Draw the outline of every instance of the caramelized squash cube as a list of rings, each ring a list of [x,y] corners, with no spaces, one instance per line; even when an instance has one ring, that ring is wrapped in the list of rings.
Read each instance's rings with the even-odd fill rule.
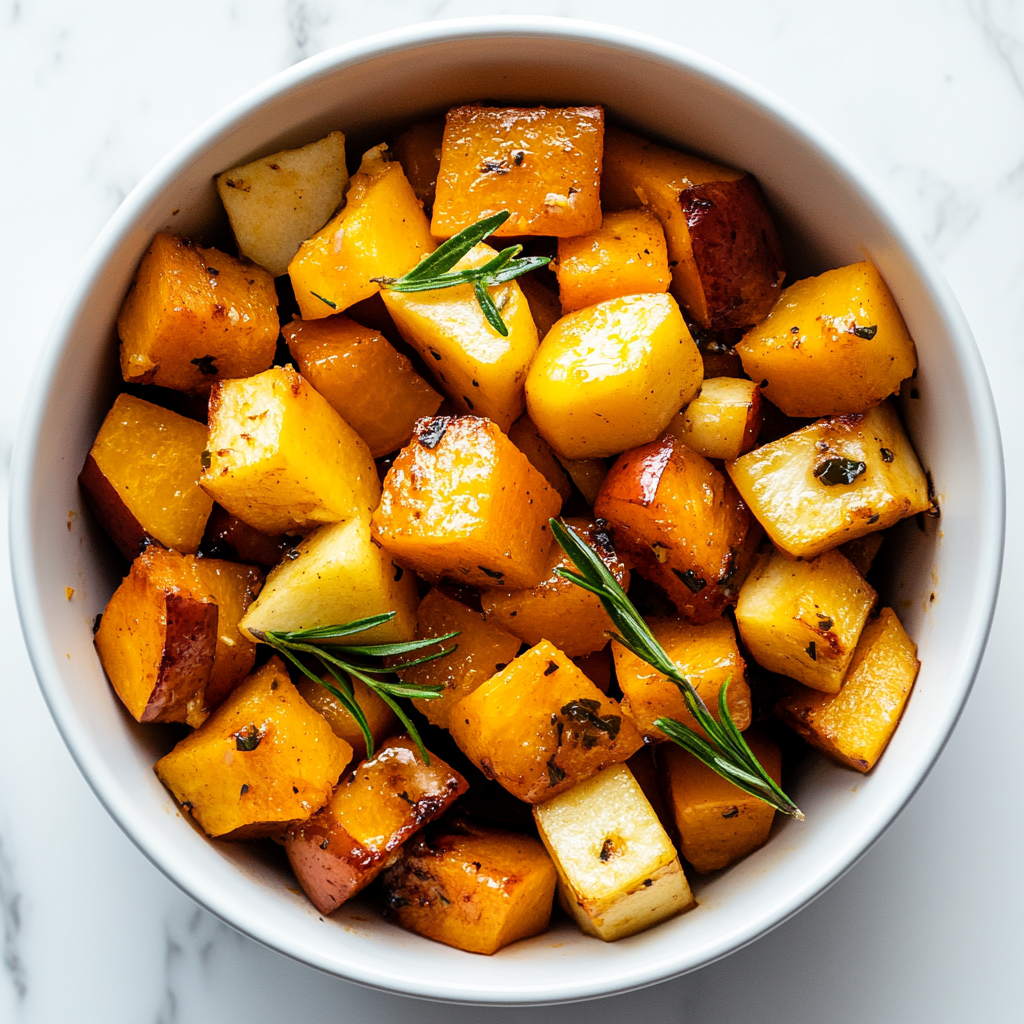
[[[303,243],[287,268],[303,320],[313,320],[330,316],[378,293],[380,289],[374,278],[403,276],[436,247],[420,204],[399,163],[385,161],[385,146],[379,146],[364,153],[358,173],[352,177],[344,209],[312,237]]]
[[[754,445],[761,427],[761,396],[759,386],[752,381],[740,378],[719,377],[704,380],[699,395],[669,423],[668,430],[694,450],[710,459],[733,460],[750,450]]]
[[[488,621],[502,627],[532,646],[546,639],[572,659],[603,649],[609,643],[607,632],[616,629],[597,596],[580,588],[555,572],[557,568],[574,569],[573,563],[557,544],[553,544],[549,553],[547,574],[542,582],[533,588],[511,590],[496,588],[485,590],[481,595],[481,603]],[[595,549],[624,590],[629,587],[629,573],[615,551],[610,535],[592,520],[569,518],[564,521],[587,543]]]
[[[267,369],[273,361],[279,330],[277,296],[272,275],[260,267],[244,263],[215,249],[204,249],[168,234],[158,234],[145,254],[118,316],[121,372],[126,382],[140,384],[150,383],[186,392],[207,393],[215,382],[230,378],[247,377]]]
[[[365,750],[365,737],[355,718],[333,694],[323,686],[303,675],[295,684],[296,688],[310,706],[325,718],[335,735],[346,741],[359,753]],[[360,680],[351,677],[354,698],[366,717],[375,748],[380,747],[386,739],[399,732],[399,721],[391,707]],[[334,686],[338,685],[332,676],[324,674],[324,680]]]
[[[218,637],[218,609],[215,600],[199,580],[189,558],[153,544],[134,560],[130,571],[107,604],[94,640],[98,655],[114,689],[131,715],[139,722],[197,722],[203,719],[203,699],[213,668]]]
[[[130,562],[149,539],[166,547],[189,553],[197,552],[214,502],[198,485],[202,456],[208,439],[205,425],[127,394],[120,394],[105,418],[78,479],[88,502],[120,551]]]
[[[563,502],[571,496],[572,486],[564,468],[547,443],[541,436],[528,416],[524,415],[515,422],[508,432],[508,437],[517,448],[525,454],[535,469],[540,471],[553,489],[557,491]]]
[[[775,550],[763,553],[741,588],[736,608],[736,619],[740,634],[752,657],[764,668],[797,680],[814,689],[833,694],[838,693],[865,623],[876,601],[876,593],[845,557],[833,550],[813,560],[794,562]]]
[[[240,254],[270,271],[276,277],[285,274],[300,245],[322,227],[341,205],[349,179],[345,156],[345,136],[340,132],[332,132],[326,137],[298,149],[282,151],[228,170],[217,177],[218,192],[229,218]]]
[[[402,671],[401,678],[412,685],[443,686],[442,697],[435,699],[413,699],[414,706],[434,725],[448,729],[451,708],[515,659],[521,645],[520,639],[496,625],[485,621],[483,614],[434,587],[421,601],[417,612],[415,639],[420,640],[456,632],[460,635],[450,641],[423,649],[417,656],[424,656],[455,645],[456,650],[445,657]],[[398,661],[410,660],[399,656]]]
[[[489,955],[510,944],[546,930],[550,917],[557,879],[556,871],[542,844],[532,837],[466,822],[455,822],[425,830],[404,847],[402,859],[383,875],[386,917],[410,931],[468,952]]]
[[[612,455],[655,439],[679,410],[698,393],[703,374],[700,356],[674,299],[667,294],[630,296],[613,299],[564,316],[544,338],[526,380],[526,399],[530,417],[557,454],[573,460]]]
[[[434,204],[437,179],[439,171],[444,130],[444,122],[439,121],[414,125],[399,135],[391,146],[391,151],[400,164],[416,196],[426,210],[430,210]]]
[[[561,237],[581,235],[599,228],[601,221],[600,192],[604,115],[602,107],[534,108],[510,108],[463,106],[447,111],[431,230],[436,237],[447,238],[487,217],[508,209],[512,216],[494,233],[498,236],[543,235]]]
[[[719,720],[718,700],[721,687],[728,681],[727,706],[738,729],[745,730],[751,723],[751,694],[745,675],[745,663],[740,653],[731,623],[726,618],[701,625],[691,625],[676,619],[656,619],[647,620],[651,631],[682,674],[696,690],[713,716]],[[654,724],[659,717],[673,718],[703,735],[703,731],[691,714],[679,689],[673,682],[613,640],[616,677],[623,694],[622,707],[649,743],[664,740],[664,735]]]
[[[352,755],[351,745],[334,735],[327,723],[301,698],[289,679],[282,661],[276,656],[245,679],[203,725],[180,742],[154,766],[160,779],[210,837],[249,839],[281,835],[289,825],[309,818],[330,800],[333,788]]]
[[[541,803],[608,766],[627,760],[643,743],[639,733],[614,701],[603,694],[564,653],[545,640],[530,649],[456,705],[450,712],[449,729],[457,744],[484,774],[527,803]]]
[[[296,320],[282,327],[282,333],[301,374],[330,404],[367,444],[374,459],[389,454],[409,441],[416,419],[434,414],[442,402],[441,396],[414,370],[408,358],[395,350],[382,335],[343,316],[336,316],[321,320],[309,321]]]
[[[667,744],[659,749],[659,759],[680,842],[680,852],[698,873],[704,874],[721,869],[745,856],[767,841],[775,812],[769,804],[743,791],[675,744]],[[776,744],[752,729],[744,737],[754,756],[775,782],[781,785],[781,754]]]
[[[747,332],[736,347],[747,375],[763,383],[765,396],[790,417],[813,417],[859,413],[874,407],[899,390],[902,381],[912,375],[917,365],[916,350],[894,298],[877,269],[870,262],[861,262],[796,282],[782,292],[766,319]]]
[[[717,618],[725,607],[735,601],[739,585],[752,560],[753,548],[760,535],[747,509],[724,473],[669,432],[657,440],[622,454],[611,469],[595,504],[595,515],[610,522],[618,548],[631,556],[641,574],[661,586],[683,616],[696,624]]]
[[[759,186],[752,175],[654,144],[610,126],[606,133],[601,198],[606,211],[646,207],[659,219],[665,232],[670,265],[673,269],[673,292],[696,323],[707,328],[747,327],[766,316],[777,299],[785,273],[781,245]]]
[[[931,508],[927,479],[893,408],[887,402],[866,413],[822,419],[744,455],[725,466],[738,491],[776,546],[794,558],[810,558],[870,532],[885,529],[901,519]]]
[[[822,750],[834,760],[862,772],[870,771],[881,755],[895,731],[920,667],[916,646],[906,633],[892,609],[884,607],[878,617],[864,627],[841,690],[833,696],[795,684],[776,705],[776,714],[808,742]]]
[[[205,490],[231,513],[267,535],[301,531],[368,512],[376,506],[380,493],[379,478],[367,445],[315,389],[290,367],[276,367],[247,380],[224,382],[216,387],[210,399],[209,462],[199,481]]]
[[[493,422],[481,418],[464,416],[427,418],[417,423],[413,441],[398,455],[385,480],[383,497],[372,519],[374,536],[393,557],[426,576],[436,578],[446,576],[470,585],[530,587],[542,581],[552,539],[547,520],[558,513],[561,502],[556,492]]]
[[[646,293],[659,293],[668,291],[671,280],[664,232],[658,220],[646,208],[605,214],[599,228],[594,232],[576,237],[559,239],[556,271],[563,314],[618,297]]]
[[[413,742],[404,735],[391,740],[371,758],[363,761],[342,781],[327,805],[319,814],[289,830],[285,843],[286,854],[299,883],[321,914],[330,913],[374,879],[396,857],[399,847],[420,828],[442,815],[468,787],[461,775],[433,754],[426,765]]]
[[[626,766],[617,764],[533,809],[538,829],[558,872],[560,902],[584,932],[610,942],[640,932],[696,905],[677,854],[649,801]]]
[[[239,624],[244,635],[257,638],[266,631],[295,631],[345,623],[370,616],[395,612],[394,619],[351,637],[348,643],[367,644],[407,641],[413,636],[418,595],[414,574],[396,562],[371,539],[369,518],[365,513],[343,522],[321,527],[304,538],[269,575],[262,591]]]

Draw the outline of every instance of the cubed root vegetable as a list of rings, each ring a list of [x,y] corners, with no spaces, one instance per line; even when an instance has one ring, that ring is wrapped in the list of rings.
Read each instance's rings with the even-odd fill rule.
[[[445,122],[438,121],[413,126],[396,137],[391,147],[391,151],[400,164],[417,198],[428,212],[433,206],[440,163]]]
[[[755,382],[739,378],[719,377],[704,380],[699,395],[669,423],[668,430],[694,450],[707,458],[728,460],[737,458],[754,446],[762,424],[760,388]]]

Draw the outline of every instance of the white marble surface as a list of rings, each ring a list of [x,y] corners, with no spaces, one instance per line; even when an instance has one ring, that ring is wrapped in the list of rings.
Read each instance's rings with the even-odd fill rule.
[[[331,45],[402,24],[480,13],[540,13],[584,17],[644,30],[701,50],[764,84],[802,108],[858,154],[897,197],[941,261],[969,317],[993,380],[1010,465],[1008,571],[986,660],[967,710],[936,769],[905,813],[856,868],[799,917],[724,962],[642,993],[554,1010],[488,1010],[441,1006],[373,993],[316,973],[240,937],[192,904],[150,865],[108,819],[67,755],[36,688],[20,636],[6,571],[0,583],[0,620],[6,669],[0,677],[0,1021],[32,1024],[315,1020],[452,1021],[640,1021],[654,1017],[704,1024],[759,1022],[1009,1022],[1023,1019],[1016,985],[1024,950],[1019,765],[1022,690],[1015,646],[1024,607],[1015,579],[1021,560],[1022,496],[1015,445],[1024,439],[1024,336],[1024,3],[1007,0],[867,0],[842,4],[808,0],[630,0],[518,0],[401,0],[137,2],[5,0],[0,5],[0,121],[6,156],[0,164],[0,291],[7,314],[0,385],[0,476],[4,489],[25,381],[90,243],[123,196],[167,149],[220,106],[281,68]]]

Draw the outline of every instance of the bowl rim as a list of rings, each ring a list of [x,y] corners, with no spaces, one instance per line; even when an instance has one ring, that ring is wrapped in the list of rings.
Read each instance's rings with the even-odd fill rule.
[[[856,157],[795,107],[740,73],[688,48],[632,30],[590,21],[542,16],[494,15],[422,23],[364,37],[319,53],[275,75],[233,101],[192,131],[144,176],[116,210],[88,250],[78,276],[33,372],[13,457],[10,496],[9,537],[15,597],[25,641],[42,694],[70,754],[104,808],[147,859],[188,896],[237,931],[304,964],[367,987],[434,1000],[476,1004],[490,1003],[478,990],[456,989],[449,983],[409,984],[398,971],[383,969],[371,977],[340,973],[337,962],[322,957],[263,926],[257,914],[242,914],[178,860],[162,857],[146,845],[145,826],[102,762],[98,748],[79,722],[66,694],[45,634],[43,610],[29,542],[35,460],[44,433],[46,402],[72,327],[108,260],[115,254],[151,197],[174,179],[197,153],[241,124],[267,101],[346,66],[412,48],[477,37],[529,37],[595,44],[675,64],[751,105],[767,117],[784,122],[830,162],[897,239],[914,272],[949,325],[970,396],[981,452],[982,504],[986,510],[979,568],[977,626],[968,644],[958,700],[952,701],[928,748],[919,756],[924,770],[878,802],[855,836],[811,878],[764,914],[695,957],[654,957],[645,968],[624,975],[611,972],[602,985],[565,983],[552,990],[526,984],[519,993],[506,992],[499,1002],[505,1005],[541,1005],[598,998],[649,986],[720,960],[784,923],[833,885],[864,856],[905,807],[930,772],[953,731],[975,681],[990,630],[999,589],[1005,530],[1005,483],[999,425],[986,371],[969,325],[935,258],[885,189]]]

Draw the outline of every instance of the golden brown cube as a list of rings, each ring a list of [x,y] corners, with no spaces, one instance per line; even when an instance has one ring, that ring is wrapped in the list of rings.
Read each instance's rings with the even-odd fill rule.
[[[445,239],[482,219],[508,209],[512,216],[494,233],[498,236],[522,235],[577,236],[597,229],[601,222],[600,192],[604,115],[602,107],[534,108],[503,108],[467,105],[448,110],[430,232]]]
[[[468,788],[464,778],[433,754],[427,766],[412,741],[405,735],[391,740],[371,758],[363,761],[341,783],[321,813],[289,830],[284,847],[300,885],[320,912],[328,914],[365,886],[394,859],[401,844],[422,827],[442,814]]]
[[[699,394],[672,421],[667,429],[694,450],[710,459],[732,460],[754,447],[762,422],[760,388],[755,382],[739,378],[718,377],[704,380]]]
[[[542,580],[552,539],[547,523],[559,510],[562,501],[545,479],[492,421],[464,416],[427,418],[417,423],[413,441],[400,453],[386,477],[380,505],[373,515],[373,535],[395,559],[430,578],[446,576],[469,585],[531,587]]]
[[[189,553],[197,552],[214,502],[198,485],[202,455],[207,446],[207,430],[205,425],[127,394],[121,394],[105,418],[78,480],[98,519],[127,559],[132,560],[147,540],[155,540],[166,547]]]
[[[736,621],[742,638],[754,659],[765,668],[797,680],[814,689],[833,694],[838,693],[867,618],[875,603],[876,593],[845,557],[833,550],[813,560],[794,562],[775,550],[763,553],[741,588],[736,608]]]
[[[606,767],[626,760],[643,744],[639,733],[615,702],[603,694],[565,654],[546,641],[541,641],[455,706],[450,713],[449,730],[463,752],[487,775],[521,800],[532,804],[545,801]]]
[[[908,637],[892,608],[884,608],[877,619],[868,622],[864,628],[839,694],[826,694],[801,686],[793,686],[777,704],[776,713],[808,742],[822,750],[834,760],[862,772],[868,772],[877,761],[894,733],[920,667],[914,642]]]
[[[460,821],[427,829],[404,847],[402,857],[383,877],[387,917],[408,930],[467,952],[490,955],[509,944],[540,933],[548,926],[557,879],[556,871],[541,842],[529,836]]]
[[[364,753],[366,743],[364,734],[353,716],[337,698],[325,687],[303,675],[296,683],[296,688],[310,706],[323,716],[335,734],[350,744],[357,753]],[[351,678],[354,698],[366,717],[375,748],[381,746],[385,740],[399,732],[399,720],[389,705],[358,678]],[[337,682],[329,673],[321,677],[331,685],[337,687]]]
[[[699,873],[704,874],[721,869],[743,857],[767,841],[775,812],[770,805],[740,789],[680,747],[670,743],[659,748],[659,759],[667,795],[670,801],[680,842],[680,852]],[[752,729],[744,737],[754,756],[775,782],[781,784],[781,756],[778,746]]]
[[[214,249],[204,249],[168,234],[157,234],[144,256],[118,317],[121,370],[125,381],[138,384],[151,383],[182,391],[207,393],[214,382],[230,378],[251,376],[268,368],[273,361],[279,329],[276,293],[272,276],[263,268],[244,263]]]
[[[202,726],[181,741],[154,768],[165,785],[211,837],[246,839],[280,835],[288,825],[307,819],[326,804],[339,777],[353,755],[351,745],[334,735],[327,723],[303,700],[289,679],[281,660],[276,656],[244,680]]]
[[[434,204],[436,185],[440,164],[445,123],[439,121],[415,125],[400,134],[391,145],[391,151],[401,165],[416,196],[426,210],[430,210]]]

